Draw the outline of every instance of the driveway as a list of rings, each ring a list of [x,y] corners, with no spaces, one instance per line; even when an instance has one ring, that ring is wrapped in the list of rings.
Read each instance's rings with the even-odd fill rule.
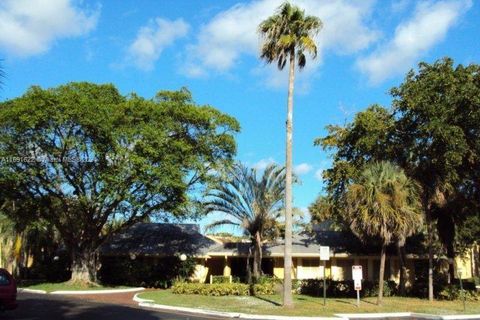
[[[53,295],[47,295],[23,293],[19,293],[17,298],[19,305],[18,309],[0,314],[0,319],[33,320],[42,320],[79,319],[91,320],[95,319],[104,320],[155,320],[159,319],[170,320],[204,320],[221,319],[216,317],[194,316],[186,315],[179,313],[169,313],[139,308],[139,307],[94,301],[92,301],[93,296],[86,299]]]

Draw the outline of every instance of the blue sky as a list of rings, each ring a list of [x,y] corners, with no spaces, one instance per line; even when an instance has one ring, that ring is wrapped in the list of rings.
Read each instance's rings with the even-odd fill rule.
[[[133,91],[145,97],[153,97],[158,90],[188,86],[198,104],[209,104],[237,118],[241,122],[242,132],[237,136],[239,160],[262,169],[269,162],[284,162],[287,76],[285,72],[280,72],[258,59],[260,40],[255,30],[260,21],[271,15],[282,2],[275,0],[244,1],[216,0],[189,1],[109,0],[0,0],[0,57],[6,73],[0,99],[4,100],[21,95],[31,85],[50,87],[72,81],[89,81],[99,83],[113,83],[125,94]],[[390,105],[389,88],[400,84],[406,72],[422,61],[431,62],[448,55],[458,63],[467,64],[480,62],[480,3],[469,0],[420,1],[402,0],[391,1],[345,0],[300,0],[292,2],[322,19],[324,26],[317,39],[319,54],[315,61],[308,60],[307,67],[297,76],[294,118],[294,162],[302,183],[294,190],[295,206],[305,209],[322,190],[321,171],[329,166],[329,155],[313,144],[314,139],[325,134],[326,124],[343,124],[357,112],[374,103]]]

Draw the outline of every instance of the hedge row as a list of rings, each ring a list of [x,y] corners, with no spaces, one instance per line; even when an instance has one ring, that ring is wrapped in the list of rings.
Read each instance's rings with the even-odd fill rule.
[[[336,281],[328,279],[326,281],[326,292],[328,297],[345,298],[352,298],[356,297],[356,291],[354,288],[354,284],[353,280]],[[323,295],[323,280],[319,279],[306,279],[304,280],[293,280],[293,286],[294,292],[298,294],[302,294],[314,296],[319,296]],[[378,285],[375,281],[363,280],[362,283],[362,290],[359,292],[362,297],[376,296],[378,293]],[[397,284],[393,281],[385,281],[383,291],[384,296],[391,296],[397,293]]]
[[[176,282],[172,288],[172,292],[176,294],[194,294],[210,296],[225,296],[229,295],[244,296],[249,295],[252,293],[258,295],[271,295],[277,293],[278,289],[281,284],[281,280],[277,278],[273,278],[263,277],[260,282],[252,286],[244,283],[216,283],[210,284],[198,283]],[[461,299],[464,293],[467,300],[476,301],[480,299],[479,295],[475,291],[475,286],[467,282],[462,293],[458,284],[446,285],[440,290],[436,292],[436,298],[444,300],[452,300]],[[356,294],[352,280],[342,281],[327,280],[327,296],[338,298],[354,298]],[[323,280],[315,279],[293,280],[293,289],[294,293],[315,296],[319,296],[323,295]],[[376,296],[378,293],[378,284],[373,281],[364,280],[362,283],[362,289],[360,293],[362,297]],[[397,294],[397,286],[395,282],[391,281],[384,281],[384,296],[388,297]]]
[[[226,296],[230,295],[239,296],[245,296],[250,295],[252,289],[254,294],[261,295],[268,295],[275,294],[275,286],[273,283],[257,284],[253,285],[253,287],[247,284],[239,283],[216,283],[210,284],[198,283],[176,282],[172,287],[172,293],[177,294],[194,294],[210,296]]]

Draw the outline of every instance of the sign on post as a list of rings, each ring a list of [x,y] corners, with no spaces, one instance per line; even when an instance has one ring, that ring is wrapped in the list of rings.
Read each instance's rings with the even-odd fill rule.
[[[361,280],[355,279],[354,282],[354,289],[358,291],[363,289],[362,288]]]
[[[361,265],[353,265],[352,268],[352,276],[353,280],[363,280],[362,267]]]
[[[320,246],[320,260],[324,261],[328,261],[330,257],[329,246]]]
[[[330,255],[329,246],[320,246],[320,260],[323,261],[323,289],[324,307],[326,304],[326,261],[328,261],[330,257]]]
[[[357,292],[357,307],[359,307],[360,303],[360,290],[362,290],[362,287],[361,282],[363,278],[362,270],[362,266],[360,265],[353,265],[352,268],[352,277],[354,281],[354,288]]]

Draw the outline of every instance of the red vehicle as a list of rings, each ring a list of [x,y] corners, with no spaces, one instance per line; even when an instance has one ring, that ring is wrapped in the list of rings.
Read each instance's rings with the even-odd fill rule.
[[[6,270],[0,268],[0,311],[5,310],[11,310],[17,307],[16,299],[17,293],[17,289],[16,282],[10,273]]]

